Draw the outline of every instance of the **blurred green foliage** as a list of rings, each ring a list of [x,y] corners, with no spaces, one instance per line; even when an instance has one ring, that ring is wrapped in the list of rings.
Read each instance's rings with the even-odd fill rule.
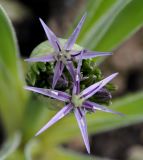
[[[0,113],[5,127],[4,129],[6,130],[6,134],[12,134],[16,129],[20,127],[20,123],[18,124],[16,120],[21,121],[23,114],[23,113],[25,106],[26,94],[22,87],[23,87],[24,83],[24,77],[19,58],[19,52],[17,44],[16,36],[11,23],[2,7],[0,7],[0,91],[1,89],[0,96]]]
[[[53,116],[55,112],[47,110],[47,106],[54,105],[58,105],[57,102],[55,104],[48,99],[47,101],[43,100],[35,99],[34,95],[30,95],[22,89],[25,83],[24,80],[23,71],[20,63],[19,50],[18,50],[16,37],[11,23],[7,15],[2,7],[0,7],[0,91],[0,114],[6,138],[0,152],[0,159],[13,160],[17,159],[24,160],[40,159],[41,160],[62,160],[66,159],[71,160],[73,159],[78,160],[86,160],[91,159],[91,157],[75,153],[73,151],[67,150],[58,145],[80,135],[79,130],[73,115],[71,114],[50,128],[48,130],[38,137],[32,137],[39,129],[44,124]],[[109,51],[114,49],[139,29],[143,23],[143,9],[142,11],[143,1],[139,0],[122,0],[118,1],[114,0],[89,0],[87,5],[88,15],[86,22],[78,40],[78,43],[91,49],[97,49],[103,51]],[[89,133],[97,133],[129,125],[143,121],[143,92],[134,94],[115,100],[111,108],[119,111],[125,114],[127,116],[120,117],[105,113],[98,112],[94,114],[87,115],[88,127]]]

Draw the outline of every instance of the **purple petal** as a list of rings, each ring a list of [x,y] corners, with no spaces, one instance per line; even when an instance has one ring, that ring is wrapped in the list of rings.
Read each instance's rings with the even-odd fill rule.
[[[82,26],[86,17],[86,14],[84,14],[84,15],[81,19],[76,28],[66,43],[64,47],[65,50],[71,50],[78,36]]]
[[[75,80],[73,90],[73,94],[79,94],[80,92],[80,71],[82,64],[82,59],[83,51],[81,51],[80,57],[81,57],[78,62],[78,64],[75,75]]]
[[[57,61],[56,64],[54,71],[54,75],[53,79],[52,88],[54,89],[57,83],[57,82],[61,76],[62,72],[63,72],[64,66],[63,62],[59,61]]]
[[[39,19],[43,27],[47,37],[51,45],[53,46],[54,50],[58,52],[61,51],[61,47],[59,42],[56,36],[44,22],[40,17]]]
[[[82,59],[87,59],[94,58],[100,56],[105,56],[112,55],[112,53],[110,52],[96,52],[92,51],[84,50],[83,54]],[[73,58],[74,56],[76,60],[77,58],[77,60],[80,59],[80,55],[76,53],[72,54]]]
[[[77,74],[80,74],[80,72],[82,64],[82,61],[83,57],[82,59],[84,52],[82,49],[80,56],[80,58],[78,62],[77,70]]]
[[[60,110],[46,125],[43,125],[45,126],[41,128],[36,134],[36,136],[37,136],[43,132],[51,126],[62,118],[70,112],[73,108],[71,104],[69,104],[67,105]]]
[[[76,108],[74,111],[75,116],[77,120],[78,124],[79,127],[84,141],[86,148],[89,154],[90,154],[90,149],[88,136],[87,131],[87,126],[85,116],[85,111],[84,110],[80,108]]]
[[[43,95],[51,97],[56,99],[59,100],[66,102],[70,100],[71,96],[68,94],[64,92],[50,89],[46,89],[34,87],[27,86],[23,88],[27,89],[25,90],[29,90],[34,92],[39,93]]]
[[[25,60],[25,61],[32,62],[49,62],[54,61],[54,56],[50,54],[46,56],[44,56],[34,57],[26,59]]]
[[[80,92],[80,81],[75,81],[73,84],[73,89],[72,94],[74,95],[78,95]],[[78,76],[78,75],[77,74],[77,76]]]
[[[117,73],[115,73],[102,80],[90,86],[81,92],[81,97],[84,97],[82,98],[87,99],[93,95],[97,92],[109,82],[119,74]]]
[[[75,83],[74,81],[72,94],[75,95],[76,94],[77,96],[80,92],[80,83],[81,82],[77,81]]]
[[[112,110],[107,108],[107,107],[100,105],[94,102],[89,101],[85,101],[83,105],[84,107],[88,109],[89,108],[94,109],[92,110],[97,110],[105,112],[114,113],[112,114],[124,115],[122,113],[116,112]]]
[[[66,67],[68,70],[74,82],[75,82],[75,69],[72,61],[67,61]]]

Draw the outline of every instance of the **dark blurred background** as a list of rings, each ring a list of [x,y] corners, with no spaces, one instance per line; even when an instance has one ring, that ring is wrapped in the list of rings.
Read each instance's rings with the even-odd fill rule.
[[[86,5],[87,1],[85,0],[22,0],[0,0],[0,2],[4,7],[8,13],[14,25],[18,39],[18,41],[20,48],[20,52],[22,57],[28,57],[35,46],[46,39],[45,35],[41,26],[38,19],[40,17],[47,22],[48,26],[55,32],[57,36],[61,37],[66,37],[69,29],[72,26],[75,19],[80,12]],[[118,86],[118,90],[114,96],[116,97],[125,95],[126,93],[135,92],[143,89],[143,29],[140,29],[136,34],[114,51],[116,54],[105,61],[101,66],[103,73],[109,74],[113,71],[118,71],[121,75],[114,81]],[[92,154],[103,157],[107,157],[110,159],[119,160],[123,160],[127,159],[132,160],[134,159],[130,158],[137,154],[142,154],[142,159],[137,160],[143,160],[143,124],[136,125],[96,135],[90,135],[90,138]],[[64,146],[81,151],[83,150],[84,146],[76,139]]]

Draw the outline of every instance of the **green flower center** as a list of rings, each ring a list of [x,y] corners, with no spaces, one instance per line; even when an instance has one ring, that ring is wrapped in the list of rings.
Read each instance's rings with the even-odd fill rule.
[[[81,95],[72,95],[72,97],[71,101],[74,105],[74,107],[81,107],[84,101],[84,99],[79,96]]]
[[[56,60],[57,58],[58,60],[63,62],[65,65],[67,62],[67,60],[71,60],[71,58],[70,51],[61,50],[61,52],[56,56]]]

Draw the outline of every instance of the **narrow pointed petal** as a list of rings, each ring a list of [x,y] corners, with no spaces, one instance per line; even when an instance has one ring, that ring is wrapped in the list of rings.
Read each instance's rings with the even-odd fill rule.
[[[46,125],[43,125],[45,126],[41,128],[36,134],[36,136],[37,136],[43,132],[55,123],[61,119],[69,113],[72,109],[73,108],[71,104],[69,104],[67,105],[60,110]]]
[[[81,51],[80,58],[78,62],[78,64],[75,74],[75,80],[73,88],[73,94],[79,94],[80,92],[80,71],[82,64],[82,59],[83,51]]]
[[[54,49],[54,50],[58,52],[61,51],[61,47],[57,37],[56,36],[51,30],[44,22],[40,17],[39,19],[42,25],[48,39],[50,43]]]
[[[73,85],[73,91],[72,92],[74,96],[76,94],[77,96],[80,92],[80,81],[75,81]],[[77,78],[79,75],[76,76],[76,77]]]
[[[31,58],[25,59],[25,61],[30,62],[50,62],[55,60],[53,55],[50,54],[46,56],[33,57]]]
[[[87,99],[93,95],[97,92],[109,82],[119,74],[117,73],[115,73],[102,80],[90,86],[81,92],[81,97],[84,97],[82,98]]]
[[[52,88],[54,89],[57,83],[57,82],[61,76],[64,68],[64,66],[63,62],[59,61],[57,61],[56,64],[54,71],[54,75],[53,79]]]
[[[65,50],[71,50],[80,32],[82,26],[84,22],[86,17],[86,13],[85,13],[78,24],[76,28],[66,43],[64,47]]]
[[[84,50],[83,54],[82,59],[88,59],[97,57],[102,56],[108,56],[113,54],[110,52],[96,52],[92,51]],[[80,60],[80,55],[76,53],[71,56],[76,57],[74,58],[78,60],[79,58]]]
[[[89,108],[90,108],[94,110],[99,110],[100,111],[107,112],[120,115],[123,116],[123,114],[112,110],[104,106],[98,104],[94,102],[89,101],[85,101],[83,105],[84,107],[88,109]]]
[[[73,85],[72,95],[77,95],[79,92],[79,88],[76,86],[79,86],[75,83],[77,83],[76,81]]]
[[[48,96],[52,98],[54,98],[58,100],[65,101],[63,102],[68,102],[70,100],[71,96],[68,94],[64,92],[50,89],[46,89],[34,87],[27,86],[23,88],[27,89],[25,90],[29,90],[43,95]]]
[[[80,56],[80,58],[78,62],[77,70],[77,74],[80,74],[80,72],[82,64],[82,59],[84,58],[82,58],[84,54],[84,51],[82,49]]]
[[[67,61],[66,67],[68,70],[74,82],[75,82],[75,69],[72,61]]]
[[[85,116],[85,111],[84,110],[80,108],[76,108],[74,111],[75,116],[79,127],[82,135],[83,139],[84,142],[88,153],[90,154],[90,148],[88,136],[87,130],[87,126]]]

